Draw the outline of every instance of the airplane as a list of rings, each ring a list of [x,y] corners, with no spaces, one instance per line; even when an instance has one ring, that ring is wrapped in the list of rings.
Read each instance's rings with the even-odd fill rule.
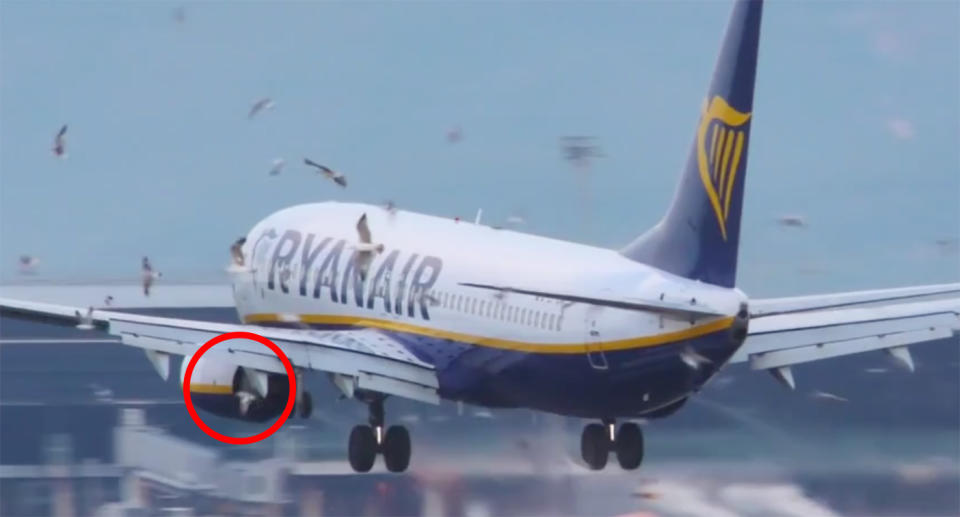
[[[643,432],[635,420],[670,417],[728,364],[745,363],[752,369],[769,372],[786,387],[795,388],[794,365],[857,353],[885,351],[912,371],[914,365],[907,344],[946,339],[960,332],[960,283],[769,299],[750,298],[735,283],[762,8],[760,0],[737,0],[734,6],[692,145],[671,204],[660,222],[621,249],[606,249],[463,221],[360,203],[322,202],[287,207],[258,222],[238,245],[241,256],[229,269],[239,324],[197,321],[0,297],[3,315],[73,325],[77,320],[118,337],[124,345],[142,348],[161,377],[170,377],[172,357],[183,356],[184,367],[201,344],[227,331],[253,331],[275,342],[292,362],[298,380],[312,372],[326,374],[343,396],[368,406],[368,422],[358,422],[348,437],[347,458],[355,472],[369,472],[380,455],[389,472],[406,471],[411,459],[410,435],[403,425],[388,425],[384,401],[393,396],[437,405],[444,399],[491,408],[527,408],[586,420],[580,439],[582,461],[592,470],[602,470],[612,454],[623,469],[638,469],[644,456]],[[281,414],[290,395],[286,371],[277,357],[254,341],[234,340],[200,357],[189,386],[194,403],[207,411],[246,421],[265,421]],[[313,404],[311,395],[296,381],[295,412],[309,418]]]

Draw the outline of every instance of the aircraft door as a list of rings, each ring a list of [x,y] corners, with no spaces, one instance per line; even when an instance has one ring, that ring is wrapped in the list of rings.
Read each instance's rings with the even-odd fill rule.
[[[588,362],[590,363],[591,367],[597,370],[608,370],[608,364],[604,352],[598,345],[602,340],[602,334],[598,321],[602,308],[588,304],[586,312],[585,331],[586,329],[585,343]]]

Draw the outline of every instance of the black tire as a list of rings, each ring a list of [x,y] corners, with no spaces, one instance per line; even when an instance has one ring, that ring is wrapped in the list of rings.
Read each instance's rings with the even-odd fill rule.
[[[301,395],[301,399],[296,406],[296,410],[297,409],[301,418],[306,419],[310,418],[312,411],[312,397],[309,392],[304,391]]]
[[[632,422],[628,422],[621,425],[616,437],[615,446],[618,463],[624,470],[633,470],[639,467],[642,461],[644,452],[644,442],[642,432],[638,425]]]
[[[349,463],[355,472],[366,472],[370,471],[375,461],[378,447],[376,441],[373,430],[370,426],[364,425],[357,425],[352,430],[349,437],[348,452]]]
[[[411,445],[409,433],[404,426],[390,426],[387,430],[383,441],[382,448],[384,459],[387,469],[391,472],[404,472],[407,468],[409,464],[411,455]]]
[[[606,429],[604,425],[594,423],[586,425],[583,430],[581,437],[581,454],[584,461],[591,470],[602,470],[606,465],[608,458],[610,447]]]

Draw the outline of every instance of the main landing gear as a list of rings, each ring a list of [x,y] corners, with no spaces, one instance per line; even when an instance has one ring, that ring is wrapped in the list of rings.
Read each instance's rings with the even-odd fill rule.
[[[372,467],[379,452],[383,455],[385,465],[390,472],[402,472],[406,470],[409,464],[411,453],[411,445],[409,433],[404,426],[391,426],[384,431],[384,419],[383,398],[369,402],[369,425],[358,425],[353,428],[349,436],[348,451],[349,462],[355,472],[368,472]]]
[[[604,420],[603,424],[593,423],[585,426],[581,436],[581,452],[583,460],[593,470],[602,470],[606,465],[610,451],[616,452],[618,462],[624,470],[633,470],[639,467],[643,458],[643,436],[640,428],[637,424],[630,422],[621,424],[619,431],[615,433],[616,427],[614,421],[610,420]]]

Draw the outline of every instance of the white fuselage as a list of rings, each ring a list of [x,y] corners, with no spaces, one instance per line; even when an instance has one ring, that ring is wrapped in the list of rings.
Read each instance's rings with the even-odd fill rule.
[[[606,353],[659,343],[658,337],[669,336],[673,343],[711,321],[696,322],[652,312],[616,308],[462,285],[467,282],[546,292],[573,293],[595,298],[680,301],[694,300],[732,317],[746,299],[739,290],[722,288],[678,277],[625,258],[615,251],[466,222],[404,211],[390,212],[380,207],[353,203],[327,202],[290,207],[276,212],[253,227],[243,248],[247,266],[233,273],[237,311],[244,322],[265,324],[286,323],[332,327],[369,327],[438,339],[460,344],[536,354],[585,354],[593,367],[606,368]],[[384,246],[369,265],[365,281],[354,275],[352,258],[360,243],[355,224],[366,213],[373,244]]]

